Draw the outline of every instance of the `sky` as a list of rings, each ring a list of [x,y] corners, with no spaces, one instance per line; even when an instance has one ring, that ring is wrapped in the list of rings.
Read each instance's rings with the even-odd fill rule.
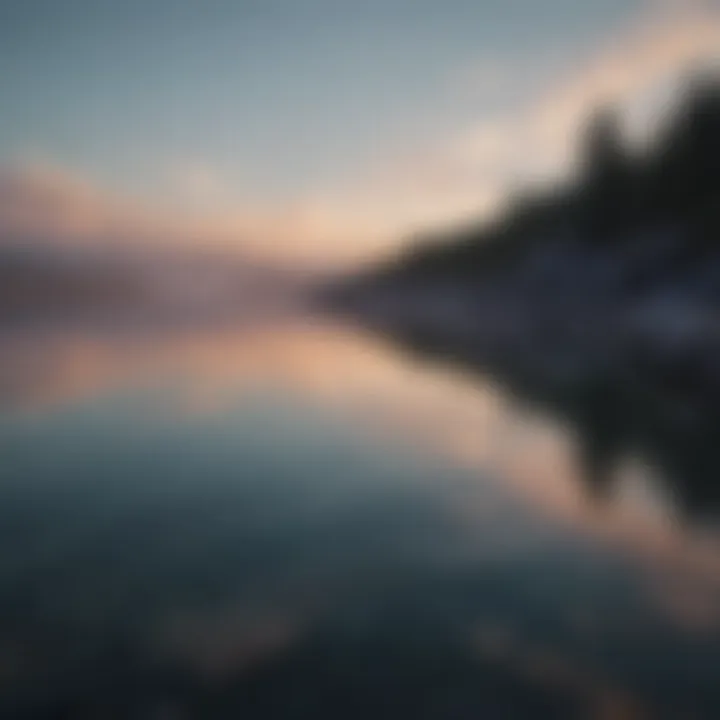
[[[3,106],[0,139],[0,235],[47,237],[49,242],[167,242],[218,244],[271,262],[323,266],[356,262],[393,249],[409,232],[493,211],[514,188],[563,173],[570,166],[576,129],[589,109],[606,98],[632,104],[637,123],[664,99],[670,77],[701,59],[718,54],[720,31],[717,2],[642,0],[362,0],[0,0],[0,59]]]

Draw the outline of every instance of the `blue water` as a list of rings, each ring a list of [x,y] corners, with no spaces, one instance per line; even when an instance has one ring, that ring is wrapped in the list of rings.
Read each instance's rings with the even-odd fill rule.
[[[6,345],[4,398],[0,420],[0,707],[4,717],[438,717],[611,717],[716,716],[720,708],[720,576],[713,564],[714,540],[693,535],[693,528],[647,519],[642,511],[625,523],[622,508],[595,508],[578,494],[555,502],[554,469],[529,439],[521,412],[487,400],[491,387],[441,368],[420,368],[389,348],[335,328],[301,325],[253,332],[141,338],[80,334],[15,338]],[[459,432],[471,439],[498,438],[485,453],[457,453]],[[495,451],[506,433],[514,433],[500,459]],[[489,407],[479,420],[472,413],[481,405]]]

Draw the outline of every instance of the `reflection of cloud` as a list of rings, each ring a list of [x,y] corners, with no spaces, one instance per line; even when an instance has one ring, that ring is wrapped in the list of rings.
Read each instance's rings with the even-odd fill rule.
[[[507,668],[530,681],[551,689],[563,691],[581,700],[588,717],[606,718],[616,720],[620,718],[636,718],[645,717],[638,704],[627,692],[615,687],[596,669],[590,669],[578,663],[578,657],[566,657],[559,651],[531,646],[525,643],[506,627],[482,624],[470,634],[472,644],[479,654],[496,664]]]
[[[510,492],[516,482],[519,494],[570,518],[587,511],[585,494],[573,479],[574,467],[566,452],[568,439],[565,429],[523,412],[491,385],[478,386],[476,379],[454,376],[440,369],[417,365],[379,347],[363,333],[326,323],[321,320],[296,315],[264,318],[214,327],[170,329],[154,328],[149,332],[111,331],[24,332],[3,337],[2,365],[6,400],[16,407],[43,407],[128,387],[182,379],[171,391],[180,398],[177,411],[188,414],[228,410],[246,394],[267,390],[312,402],[324,408],[338,405],[357,419],[366,420],[382,434],[392,427],[392,441],[416,443],[451,455],[457,463],[471,467],[489,467],[508,477],[505,488]],[[465,497],[462,510],[471,526],[476,509],[472,497]],[[617,520],[629,532],[638,516],[630,514]],[[658,527],[665,536],[666,523],[658,522]]]
[[[378,349],[364,336],[297,317],[274,326],[261,323],[249,326],[139,334],[106,332],[26,333],[3,339],[0,370],[6,396],[12,407],[39,410],[132,388],[160,388],[147,407],[157,408],[163,420],[204,422],[209,414],[219,418],[263,397],[280,398],[290,407],[349,424],[359,439],[424,458],[439,458],[438,479],[444,483],[443,500],[473,558],[522,555],[558,535],[565,542],[586,543],[589,550],[603,549],[643,568],[651,604],[682,624],[711,625],[718,617],[710,611],[720,595],[720,559],[716,537],[700,542],[673,526],[631,512],[598,513],[587,503],[568,457],[570,441],[562,429],[531,421],[492,389],[432,368],[410,365],[406,360]],[[444,465],[470,470],[459,483],[452,482],[453,473],[443,473]],[[692,596],[675,596],[672,587],[693,588]]]
[[[702,635],[716,634],[720,629],[720,582],[716,576],[710,577],[699,575],[681,566],[676,568],[669,569],[665,567],[649,569],[646,585],[646,592],[650,607],[685,633],[690,632]]]
[[[225,613],[216,613],[177,618],[166,631],[166,637],[162,638],[165,652],[169,652],[205,679],[209,681],[222,681],[253,669],[253,667],[281,654],[296,642],[303,629],[299,623],[286,615],[265,613],[259,615],[251,611],[233,610]]]

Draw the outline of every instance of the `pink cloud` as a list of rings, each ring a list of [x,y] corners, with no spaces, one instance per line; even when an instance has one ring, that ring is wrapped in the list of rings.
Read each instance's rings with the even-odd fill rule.
[[[707,7],[691,10],[686,7],[642,16],[625,34],[576,60],[567,75],[544,89],[518,111],[487,118],[440,139],[421,153],[387,158],[345,180],[286,201],[260,203],[236,197],[224,178],[204,162],[182,163],[173,168],[170,179],[183,201],[172,207],[150,206],[111,194],[72,173],[46,165],[0,169],[0,237],[5,242],[43,242],[56,245],[186,246],[227,249],[264,262],[320,267],[357,262],[385,252],[410,232],[498,211],[511,191],[521,184],[562,178],[572,169],[577,131],[590,110],[602,102],[616,102],[645,127],[668,95],[657,90],[675,85],[684,71],[720,57],[720,13]],[[500,69],[480,73],[478,83],[492,83]]]

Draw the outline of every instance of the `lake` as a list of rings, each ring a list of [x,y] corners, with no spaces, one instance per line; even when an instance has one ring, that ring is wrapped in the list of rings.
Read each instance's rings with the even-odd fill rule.
[[[362,330],[304,313],[252,324],[150,329],[20,328],[3,332],[0,371],[0,713],[2,717],[133,718],[241,718],[717,717],[720,710],[720,546],[707,484],[691,483],[693,445],[672,455],[673,437],[654,434],[614,454],[611,486],[595,430],[617,425],[624,406],[594,423],[581,422],[572,402],[541,402],[489,374],[442,360],[432,361]],[[706,442],[701,471],[716,470]],[[602,466],[601,488],[592,476]]]

